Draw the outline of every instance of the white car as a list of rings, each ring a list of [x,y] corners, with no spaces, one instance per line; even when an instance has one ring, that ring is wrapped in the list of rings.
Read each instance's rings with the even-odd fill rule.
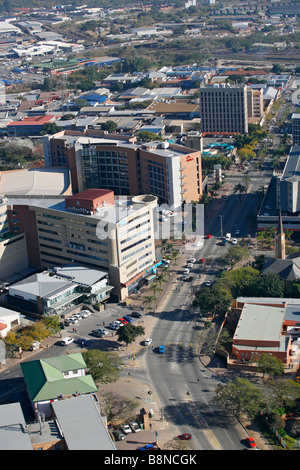
[[[236,243],[237,245],[237,239],[232,239],[231,243],[235,245]]]
[[[187,268],[193,268],[193,263],[188,263],[187,266]]]
[[[80,314],[82,318],[87,318],[89,316],[88,313],[87,313],[84,311],[83,310]]]
[[[189,261],[189,263],[193,263],[192,264],[196,263],[196,259],[195,258],[191,258]]]
[[[205,287],[210,287],[211,285],[211,281],[207,281],[205,285],[207,286]]]
[[[67,338],[62,339],[61,343],[64,347],[65,346],[74,342],[74,339],[70,337],[65,337]]]
[[[187,269],[184,269],[183,273],[185,274],[189,274],[190,273],[190,269],[186,268]]]
[[[134,422],[130,422],[129,424],[131,428],[134,431],[132,432],[137,432],[141,430],[141,429],[137,422],[133,421]]]
[[[71,316],[68,320],[73,324],[75,324],[79,322],[79,319],[75,317]]]
[[[145,346],[147,346],[151,344],[152,342],[152,338],[149,338],[144,341]]]
[[[85,314],[83,315],[90,316],[91,314],[92,313],[88,310],[83,310],[79,313],[82,315]]]
[[[132,430],[128,424],[126,424],[122,426],[122,431],[125,433],[123,434],[128,434],[132,433]]]

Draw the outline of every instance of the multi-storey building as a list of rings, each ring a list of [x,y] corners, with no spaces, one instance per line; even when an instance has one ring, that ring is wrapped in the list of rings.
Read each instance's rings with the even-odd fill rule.
[[[197,201],[202,194],[202,184],[201,151],[194,150],[183,146],[160,141],[143,144],[137,142],[135,137],[116,135],[109,136],[95,130],[87,130],[83,132],[64,131],[51,136],[44,136],[44,153],[46,166],[66,166],[70,169],[73,191],[82,191],[89,188],[105,188],[113,190],[117,195],[129,195],[133,196],[146,193],[157,196],[159,203],[165,203],[178,208],[183,202]]]
[[[78,194],[64,198],[12,198],[2,204],[7,210],[11,234],[26,233],[29,265],[36,268],[48,268],[72,264],[80,265],[103,271],[108,273],[109,282],[114,288],[113,293],[117,295],[119,299],[123,299],[130,293],[155,270],[155,237],[154,216],[153,211],[157,204],[157,198],[153,196],[120,197],[115,199],[112,191],[97,189],[89,189]]]
[[[292,116],[292,135],[293,145],[300,145],[300,113],[293,113]]]
[[[248,132],[247,90],[247,85],[238,85],[232,86],[225,84],[215,84],[206,86],[204,85],[200,87],[200,96],[201,118],[202,132],[217,133],[244,133]]]

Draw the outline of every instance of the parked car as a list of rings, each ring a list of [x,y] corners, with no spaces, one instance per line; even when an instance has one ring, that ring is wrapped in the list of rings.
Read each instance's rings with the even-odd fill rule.
[[[236,235],[239,235],[240,234],[240,230],[238,228],[235,232]]]
[[[137,432],[141,430],[141,429],[137,422],[135,421],[133,421],[129,423],[130,426],[133,431],[133,432]]]
[[[129,425],[128,424],[124,424],[122,427],[122,432],[123,430],[124,434],[128,434],[132,433],[132,431]]]
[[[199,261],[200,264],[202,264],[206,261],[205,260],[204,258],[200,258]]]
[[[165,351],[165,346],[164,345],[160,345],[159,348],[159,353],[163,354]]]
[[[90,345],[90,342],[82,338],[78,338],[76,341],[76,343],[83,347],[86,347]]]
[[[177,435],[178,439],[183,440],[188,440],[192,439],[192,435],[188,433],[183,434],[178,436]]]
[[[79,319],[76,317],[71,316],[69,320],[71,323],[75,324],[79,322]]]
[[[212,238],[211,237],[210,233],[209,235],[208,233],[205,238],[208,239]]]
[[[121,441],[125,439],[125,437],[124,433],[120,430],[114,430],[112,433],[116,441]]]
[[[182,281],[187,281],[188,280],[188,276],[187,275],[183,275],[181,278]]]
[[[97,337],[102,337],[107,335],[110,333],[105,329],[103,329],[99,328],[101,329],[96,329],[91,331],[91,334]]]
[[[110,325],[109,323],[109,328],[113,329],[114,330],[118,330],[120,326],[121,325],[117,324],[111,323]]]
[[[185,268],[183,272],[185,274],[189,274],[190,273],[190,269],[186,268]]]
[[[85,311],[81,311],[83,312],[80,312],[81,317],[84,318],[86,318],[90,315]]]
[[[189,263],[193,263],[191,264],[196,263],[196,259],[195,258],[191,258],[189,261]]]
[[[38,350],[40,348],[41,344],[39,341],[34,341],[31,345],[29,349],[31,351]]]
[[[156,449],[153,444],[146,444],[145,446],[141,447],[140,446],[140,450],[152,450]]]
[[[152,342],[152,338],[149,338],[144,341],[145,346],[147,346],[151,344]]]
[[[87,310],[83,310],[79,313],[82,315],[84,314],[85,316],[89,316],[93,313],[91,311]]]
[[[74,338],[69,337],[65,337],[65,338],[61,340],[60,344],[64,346],[68,345],[74,342]]]
[[[210,287],[211,285],[211,281],[207,281],[205,285],[207,286],[205,287]]]
[[[118,318],[118,321],[123,324],[127,324],[129,322],[126,320],[122,317],[123,318]]]
[[[142,314],[138,312],[135,312],[135,311],[130,314],[130,315],[135,318],[141,318],[142,316]]]
[[[190,268],[188,269],[193,268],[194,264],[193,266],[193,263],[188,263],[187,266],[187,268]]]
[[[131,323],[132,321],[133,323],[133,320],[130,316],[126,315],[123,317],[127,322]]]
[[[237,239],[232,239],[231,243],[235,245],[237,244]]]

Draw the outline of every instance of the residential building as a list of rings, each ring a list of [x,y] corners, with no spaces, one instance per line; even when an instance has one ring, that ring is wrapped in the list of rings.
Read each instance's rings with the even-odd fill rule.
[[[248,118],[250,122],[252,117],[253,118],[258,118],[258,123],[259,121],[263,115],[264,108],[263,101],[263,88],[256,89],[248,88],[247,91],[247,104]]]
[[[20,324],[20,314],[17,312],[13,310],[5,308],[1,306],[0,309],[0,338],[4,338],[11,329],[13,327]]]
[[[113,190],[117,195],[125,195],[152,194],[158,198],[159,203],[165,203],[171,206],[178,207],[184,202],[197,201],[202,194],[202,182],[201,151],[179,145],[161,141],[143,143],[137,143],[134,136],[110,135],[93,130],[87,130],[83,133],[67,131],[44,137],[44,147],[45,163],[46,167],[57,166],[66,166],[70,169],[73,191],[82,191],[89,188],[105,188]]]
[[[86,373],[87,367],[82,355],[79,353],[67,354],[31,361],[21,362],[21,368],[25,382],[27,394],[35,417],[43,413],[46,418],[52,417],[52,403],[59,400],[70,398],[74,395],[80,394],[84,395],[96,393],[97,388],[91,375]]]
[[[42,130],[44,124],[55,123],[60,116],[54,115],[42,115],[38,116],[26,117],[21,120],[17,121],[11,121],[7,126],[7,130],[8,134],[15,137],[24,136],[39,135]]]
[[[247,96],[247,85],[238,85],[232,86],[224,84],[213,84],[215,85],[201,86],[200,89],[200,100],[201,114],[202,132],[213,133],[239,133],[243,134],[248,132],[248,119]]]
[[[155,250],[155,229],[153,212],[157,204],[157,197],[149,195],[125,198],[119,197],[115,199],[112,191],[97,189],[89,189],[73,196],[62,198],[13,198],[4,203],[7,208],[11,234],[25,234],[27,243],[29,265],[38,269],[69,265],[79,265],[107,273],[109,278],[109,284],[114,287],[113,293],[120,299],[127,297],[155,268],[156,263]],[[76,293],[74,286],[70,285],[70,301]],[[43,284],[51,297],[52,291],[48,291],[48,279]],[[67,271],[57,271],[58,276]],[[26,300],[38,302],[38,298]],[[58,289],[67,287],[62,284]]]

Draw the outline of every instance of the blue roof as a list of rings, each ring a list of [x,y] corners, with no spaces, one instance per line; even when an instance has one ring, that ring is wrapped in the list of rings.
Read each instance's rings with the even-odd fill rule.
[[[82,96],[82,98],[88,101],[97,102],[103,102],[107,99],[106,95],[94,94],[89,94],[91,95],[86,95]]]

